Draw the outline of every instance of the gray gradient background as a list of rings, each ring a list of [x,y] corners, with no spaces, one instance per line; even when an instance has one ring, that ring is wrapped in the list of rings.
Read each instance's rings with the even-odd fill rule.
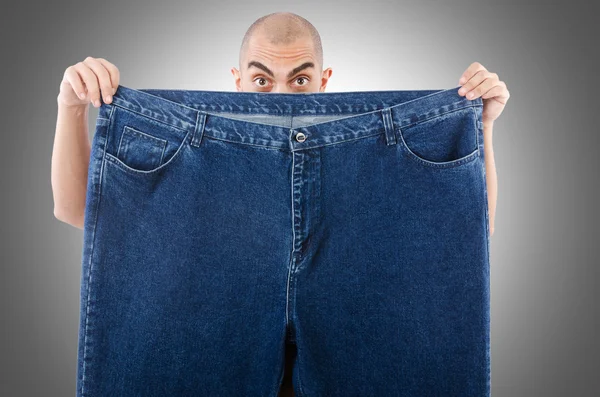
[[[308,18],[322,34],[325,66],[334,68],[327,92],[402,89],[441,89],[457,86],[460,75],[472,61],[478,61],[506,82],[512,97],[495,125],[493,138],[499,188],[495,233],[491,240],[492,396],[588,396],[599,389],[598,303],[596,289],[598,275],[598,159],[599,138],[597,89],[598,85],[597,13],[590,7],[572,2],[526,4],[476,1],[444,2],[324,2],[153,2],[21,2],[11,10],[3,9],[0,26],[2,49],[1,139],[2,211],[0,283],[1,396],[72,396],[75,392],[82,231],[54,219],[50,174],[51,157],[56,121],[56,98],[64,69],[88,56],[103,57],[120,67],[121,84],[135,88],[169,88],[235,91],[230,67],[238,67],[238,49],[244,32],[256,18],[274,11],[291,11]],[[90,107],[90,139],[97,111]]]

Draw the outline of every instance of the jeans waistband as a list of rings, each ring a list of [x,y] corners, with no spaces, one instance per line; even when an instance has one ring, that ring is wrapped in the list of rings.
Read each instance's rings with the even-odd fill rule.
[[[481,97],[471,100],[458,94],[459,87],[439,90],[409,90],[291,93],[274,93],[155,89],[134,89],[119,84],[111,104],[102,104],[99,110],[99,118],[108,118],[113,106],[120,107],[144,117],[151,118],[184,130],[196,130],[195,140],[205,135],[234,142],[294,150],[306,149],[386,133],[387,144],[395,144],[397,130],[455,110],[471,106],[484,106]],[[304,141],[296,136],[300,133],[304,134]]]

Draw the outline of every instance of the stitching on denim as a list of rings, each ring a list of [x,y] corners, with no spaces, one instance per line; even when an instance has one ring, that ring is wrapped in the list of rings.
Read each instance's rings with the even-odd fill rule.
[[[238,119],[238,118],[229,117],[225,116],[220,113],[214,113],[206,111],[199,111],[213,117],[218,117],[229,120],[240,122],[253,124],[262,126],[266,126],[279,128],[284,129],[288,128],[290,126],[284,126],[276,124],[264,123],[260,123],[255,121]],[[271,114],[267,113],[264,115],[271,116]],[[246,114],[242,113],[242,115],[249,115],[251,114]],[[286,115],[282,115],[280,116],[284,116]]]
[[[153,135],[146,133],[126,125],[125,124],[123,132],[120,139],[119,146],[117,152],[116,157],[118,157],[121,151],[121,147],[123,142],[123,137],[126,133],[141,137],[150,141],[154,140],[156,142],[152,144],[154,144],[158,147],[162,146],[162,151],[159,163],[161,162],[165,151],[166,150],[167,140],[153,136]]]
[[[426,119],[407,124],[400,124],[398,128],[404,128],[411,127],[418,124],[438,118],[447,114],[456,112],[468,108],[478,106],[476,105],[465,105],[465,106],[457,108],[453,108],[446,111],[445,112],[436,114]],[[420,115],[416,117],[419,117],[423,114]]]
[[[186,108],[184,109],[194,111],[198,111],[202,112],[203,110],[198,109],[191,107],[188,106],[180,102],[175,102],[168,99],[162,96],[158,96],[147,92],[142,90],[132,89],[134,88],[127,88],[130,90],[136,91],[139,93],[150,96],[157,99],[168,102],[179,107]],[[157,89],[152,91],[161,91],[163,92],[168,91],[172,91],[173,90],[163,89]],[[129,105],[130,104],[134,106],[137,106],[127,101],[125,101],[119,98],[119,100]],[[213,91],[208,91],[211,92],[215,92]]]
[[[299,150],[313,149],[323,147],[346,143],[358,140],[363,139],[369,138],[382,135],[385,135],[385,132],[377,132],[377,133],[366,135],[361,136],[353,138],[347,138],[334,142],[329,143],[325,143],[313,146],[309,146],[304,148],[299,148]]]
[[[82,397],[85,395],[84,388],[86,379],[85,376],[87,364],[87,352],[88,348],[87,344],[88,338],[88,329],[90,314],[90,296],[92,276],[93,266],[93,257],[95,245],[95,241],[99,209],[102,197],[102,183],[104,172],[104,159],[108,142],[108,137],[110,130],[110,123],[112,121],[114,112],[114,107],[111,107],[110,115],[108,120],[109,122],[105,127],[106,128],[102,150],[102,155],[100,161],[100,167],[98,183],[97,202],[95,208],[94,226],[92,230],[91,245],[89,254],[88,271],[88,276],[86,296],[86,306],[85,325],[83,345],[83,349],[81,381],[81,393]]]
[[[134,175],[149,175],[154,174],[163,169],[181,157],[180,153],[183,151],[187,141],[192,131],[188,129],[188,131],[182,142],[175,153],[173,155],[167,162],[151,170],[138,170],[131,167],[126,164],[121,160],[108,152],[104,154],[106,159],[107,160],[114,164],[124,171]]]
[[[206,122],[207,120],[207,115],[199,111],[196,115],[196,119],[195,124],[193,128],[193,134],[189,145],[196,147],[200,147],[205,133]]]
[[[164,97],[155,95],[141,90],[130,89],[138,92],[141,94],[167,102],[177,107],[188,111],[201,112],[215,116],[226,118],[228,117],[219,116],[219,113],[211,113],[204,110],[188,106],[180,102],[175,102]],[[137,110],[139,106],[117,97],[111,105],[136,113],[153,120],[167,124],[179,129],[180,128],[171,124],[164,120],[160,120],[141,113]],[[431,98],[459,88],[457,86],[450,89],[441,90],[422,96],[413,99],[402,103],[390,106],[391,109],[401,106],[405,106],[413,102]],[[278,113],[264,112],[264,109],[256,107],[238,107],[242,112],[247,111],[259,111],[268,115],[288,115],[285,113]],[[342,120],[349,117],[354,117],[362,115],[381,111],[381,109],[374,109],[376,110],[359,113],[350,113],[349,116],[336,120]],[[480,102],[472,103],[475,99],[465,106],[481,106]],[[356,93],[370,93],[379,91],[350,91]],[[465,100],[460,99],[453,103],[453,106],[461,103]],[[333,113],[325,113],[329,116],[334,116],[339,114]],[[393,92],[394,90],[383,91],[386,92]],[[157,91],[170,91],[168,90],[154,90]],[[252,121],[243,121],[247,123]],[[316,125],[323,123],[311,124]]]
[[[161,153],[161,155],[159,161],[159,165],[161,165],[163,161],[164,155],[166,151],[166,145],[167,144],[163,145],[163,149]]]
[[[292,249],[290,255],[290,260],[288,264],[288,271],[286,291],[286,328],[289,323],[289,294],[291,274],[291,269],[293,265],[295,246],[294,248],[295,236],[295,217],[294,194],[294,180],[295,160],[295,156],[292,152],[292,162],[290,183],[291,191],[291,202],[292,244]]]
[[[293,321],[296,327],[295,334],[297,352],[295,365],[297,366],[297,378],[300,397],[305,396],[300,379],[300,349],[298,341],[299,337],[298,326],[298,321]],[[296,305],[297,301],[298,280],[297,275],[293,283],[294,287],[291,314],[292,312],[292,318],[297,315]],[[299,174],[301,179],[303,180],[306,162],[309,161],[307,153],[299,153],[302,160],[300,164],[301,166]],[[293,252],[296,252],[295,243],[296,236],[294,236],[292,257],[293,259],[293,263],[296,263],[295,271],[298,272],[300,265],[294,258]],[[299,209],[302,211],[303,206],[301,193],[299,196]],[[302,232],[302,227],[300,227],[300,232],[299,236],[301,240],[305,238]],[[300,226],[302,226],[302,213],[300,213]],[[294,185],[294,181],[292,178],[292,186]],[[300,244],[300,249],[302,249],[302,244]],[[294,230],[295,228],[295,220],[294,222]],[[302,185],[298,188],[301,189]],[[295,216],[294,212],[292,216]]]
[[[246,142],[235,140],[231,140],[218,136],[207,134],[203,135],[212,139],[219,140],[226,142],[255,146],[266,147],[272,147],[278,149],[286,148],[285,149],[289,148],[288,142],[267,140],[265,139],[255,140],[258,142],[264,142],[264,144],[260,143]]]
[[[361,113],[348,115],[345,117],[338,118],[333,120],[330,120],[312,124],[301,126],[303,127],[297,127],[297,129],[308,128],[315,126],[322,125],[322,124],[333,123],[340,121],[362,116],[370,114],[377,113],[382,111],[382,109],[376,109],[378,110],[369,111]],[[326,113],[325,116],[336,116],[345,115],[345,113],[340,114],[338,113]],[[319,116],[314,116],[317,117]]]
[[[462,158],[456,160],[452,160],[447,162],[440,162],[438,163],[434,162],[430,162],[419,157],[411,151],[411,156],[416,160],[424,165],[432,168],[443,169],[454,168],[465,164],[470,162],[474,160],[478,157],[478,153],[479,149],[477,149]]]
[[[168,140],[161,138],[157,137],[153,135],[142,131],[127,125],[126,126],[125,124],[124,129],[129,131],[133,134],[149,140],[154,140],[161,144],[166,144]]]
[[[162,96],[158,96],[145,91],[131,88],[127,88],[130,90],[138,91],[139,93],[166,101],[179,107],[195,111],[200,111],[204,112],[206,110],[188,106],[186,104],[179,102],[175,102]],[[400,104],[394,105],[392,107],[403,105],[416,101],[442,95],[450,91],[458,90],[459,86],[455,87],[436,91],[426,95],[418,97]],[[397,90],[386,90],[382,91],[376,90],[369,90],[367,91],[349,91],[349,93],[354,94],[358,93],[361,94],[369,94],[383,92],[394,92]],[[263,112],[263,109],[259,107],[237,107],[242,111],[246,111],[246,110]],[[165,92],[166,91],[173,91],[166,89],[153,89],[153,91]],[[205,92],[222,94],[222,91],[205,91]],[[271,113],[267,112],[267,114],[285,115],[285,113]],[[122,102],[130,104],[127,100]],[[123,100],[118,98],[120,102]],[[381,109],[377,109],[374,111],[378,111]],[[476,101],[477,99],[471,100]]]
[[[431,168],[443,169],[454,168],[469,162],[478,157],[479,147],[473,151],[469,154],[459,159],[453,160],[446,162],[433,162],[423,159],[413,152],[406,143],[403,136],[402,130],[398,128],[398,132],[401,139],[402,145],[406,150],[408,157],[422,164]]]
[[[181,128],[168,122],[164,120],[157,119],[153,117],[146,114],[141,113],[138,111],[129,107],[123,105],[115,104],[113,105],[116,107],[118,107],[126,111],[128,111],[136,114],[143,118],[149,119],[161,124],[177,129],[184,132],[187,132],[187,129]],[[187,121],[186,124],[190,124]]]
[[[476,109],[473,107],[474,122],[475,126],[476,144],[478,151],[479,149],[479,123]]]
[[[405,102],[400,104],[380,109],[353,114],[341,113],[326,113],[324,116],[330,117],[335,116],[345,116],[336,119],[305,125],[301,127],[297,127],[296,129],[307,128],[324,124],[336,122],[380,112],[381,112],[389,108],[391,112],[394,107],[401,106],[409,102]],[[250,123],[254,124],[271,126],[285,128],[285,127],[279,125],[266,123],[262,123],[223,116],[222,114],[202,111],[210,115],[230,120]],[[426,121],[432,118],[438,117],[448,113],[471,107],[478,106],[473,104],[466,104],[461,107],[452,108],[443,113],[439,113],[427,119],[406,125],[400,125],[403,127],[409,126],[416,123]],[[449,106],[459,106],[460,102],[455,102]],[[429,110],[438,110],[442,107]],[[417,117],[419,117],[424,114],[420,113]],[[270,113],[266,113],[266,115],[271,115]],[[318,115],[314,117],[319,117]]]
[[[382,110],[382,118],[384,126],[386,144],[388,145],[392,144],[396,144],[395,139],[393,117],[390,108],[386,108]]]
[[[448,89],[446,89],[438,91],[428,94],[424,96],[421,96],[400,104],[392,106],[393,107],[407,104],[412,102],[417,101],[424,99],[429,98],[447,93],[449,91],[451,91],[458,90],[458,86]],[[392,92],[395,90],[389,90],[385,92]],[[376,91],[372,91],[370,92],[374,92]]]

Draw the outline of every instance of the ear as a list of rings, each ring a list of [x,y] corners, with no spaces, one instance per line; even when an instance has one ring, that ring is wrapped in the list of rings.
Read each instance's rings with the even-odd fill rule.
[[[241,76],[238,70],[234,67],[231,70],[233,76],[237,91],[239,92],[242,91],[241,82]]]
[[[332,69],[330,68],[328,68],[324,70],[321,77],[321,83],[320,92],[324,92],[326,88],[327,83],[332,73]]]

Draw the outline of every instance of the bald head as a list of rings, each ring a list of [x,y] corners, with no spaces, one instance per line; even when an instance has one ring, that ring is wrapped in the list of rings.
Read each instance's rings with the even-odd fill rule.
[[[319,33],[313,25],[305,19],[296,14],[288,12],[276,12],[262,17],[256,20],[248,29],[243,39],[239,56],[239,63],[241,68],[247,53],[251,39],[257,35],[259,35],[267,40],[271,44],[275,46],[280,46],[291,45],[300,39],[309,38],[313,44],[315,57],[321,68],[323,64],[323,53],[321,41]]]

